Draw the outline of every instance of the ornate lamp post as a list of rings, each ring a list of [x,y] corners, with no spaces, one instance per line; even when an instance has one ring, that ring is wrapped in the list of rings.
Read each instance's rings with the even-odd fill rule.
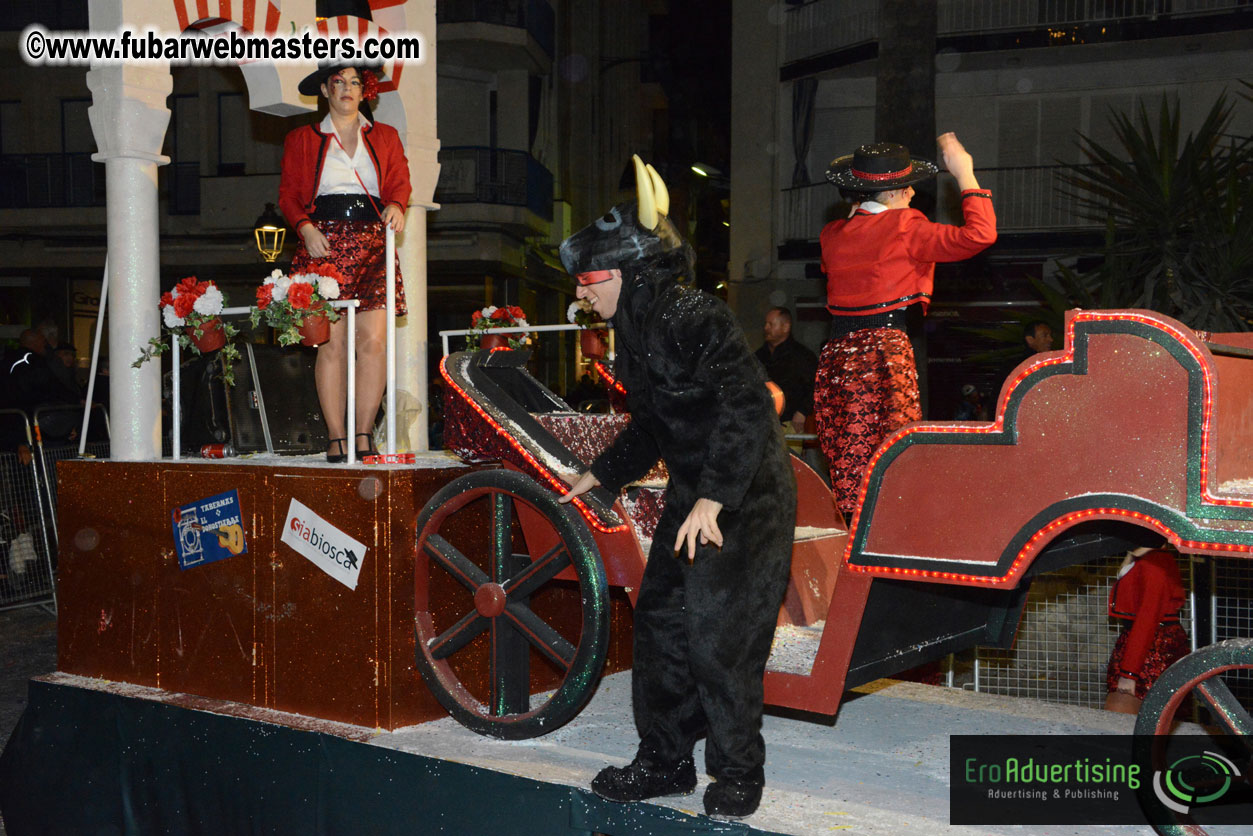
[[[286,233],[285,222],[277,212],[273,203],[267,203],[265,210],[254,224],[254,235],[257,248],[266,262],[274,262],[282,251]]]

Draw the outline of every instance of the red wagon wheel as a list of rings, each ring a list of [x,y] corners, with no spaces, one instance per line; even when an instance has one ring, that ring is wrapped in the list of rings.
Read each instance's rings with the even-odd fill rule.
[[[464,475],[450,482],[429,501],[417,519],[417,553],[415,575],[416,664],[434,697],[461,723],[480,734],[505,739],[524,739],[550,732],[573,718],[591,696],[606,656],[609,630],[607,581],[594,539],[575,508],[557,503],[555,494],[522,473],[507,470],[486,470]],[[573,582],[556,577],[577,576],[578,635],[571,635]],[[537,687],[555,689],[537,698],[531,693]],[[515,551],[525,541],[526,553]]]
[[[1138,792],[1140,803],[1155,831],[1163,836],[1203,836],[1208,833],[1204,824],[1207,804],[1219,802],[1242,783],[1253,786],[1253,746],[1253,719],[1247,699],[1243,704],[1219,675],[1232,670],[1253,670],[1253,639],[1231,639],[1194,651],[1169,667],[1154,684],[1144,699],[1135,724],[1134,758],[1147,776]],[[1215,726],[1228,736],[1221,739],[1179,735],[1179,741],[1203,740],[1205,753],[1194,752],[1195,747],[1172,751],[1170,732],[1176,712],[1190,694],[1199,706],[1209,709]],[[1213,826],[1225,833],[1224,823],[1215,822]]]

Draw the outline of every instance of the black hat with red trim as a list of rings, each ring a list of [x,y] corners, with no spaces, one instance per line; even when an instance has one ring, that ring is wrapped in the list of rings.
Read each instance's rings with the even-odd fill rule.
[[[860,146],[853,154],[833,160],[826,173],[827,180],[845,190],[874,193],[902,188],[935,176],[939,170],[935,164],[926,160],[911,157],[908,149],[904,145],[883,142]]]

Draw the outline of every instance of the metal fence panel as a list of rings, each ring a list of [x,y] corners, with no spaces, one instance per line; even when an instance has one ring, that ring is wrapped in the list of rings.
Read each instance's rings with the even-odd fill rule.
[[[0,450],[0,610],[26,606],[45,606],[55,610],[54,567],[46,505],[30,425],[19,410],[0,410],[0,422],[4,425],[5,437],[17,440],[10,449]]]
[[[976,648],[975,690],[1101,709],[1107,693],[1106,666],[1121,628],[1120,622],[1108,616],[1108,596],[1121,564],[1122,557],[1113,557],[1105,561],[1086,564],[1040,575],[1033,583],[1012,649]],[[1179,568],[1186,589],[1193,588],[1192,561],[1188,556],[1179,556]],[[1191,637],[1196,634],[1191,607],[1187,603],[1180,612],[1180,621]]]

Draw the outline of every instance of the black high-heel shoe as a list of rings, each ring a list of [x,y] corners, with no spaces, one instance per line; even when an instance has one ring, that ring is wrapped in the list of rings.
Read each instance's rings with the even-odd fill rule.
[[[365,456],[374,455],[378,455],[378,450],[375,444],[374,438],[372,433],[357,433],[356,438],[366,437],[368,442],[368,448],[364,450],[358,449],[356,452],[359,459]]]
[[[328,443],[328,452],[326,454],[326,461],[329,463],[344,463],[347,461],[346,444],[347,438],[337,438],[335,439],[330,439]],[[337,454],[332,454],[329,449],[333,445],[338,445],[340,452]]]

